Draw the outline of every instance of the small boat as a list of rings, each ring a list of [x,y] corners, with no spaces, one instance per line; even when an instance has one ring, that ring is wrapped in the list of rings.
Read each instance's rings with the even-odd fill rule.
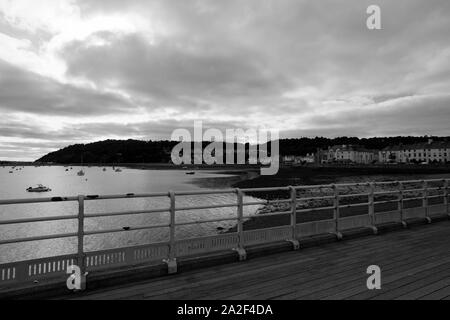
[[[187,175],[193,175],[196,173],[193,171],[189,172],[186,172]]]
[[[43,184],[38,184],[38,186],[36,187],[30,187],[26,189],[29,192],[46,192],[51,191],[51,189],[47,187],[42,185]]]
[[[68,170],[70,169],[65,169],[66,172],[70,171]]]
[[[118,168],[114,171],[117,172],[121,172],[123,171],[119,168]]]
[[[106,168],[103,168],[104,173],[106,170]]]
[[[82,170],[81,170],[77,172],[77,175],[80,176],[84,176],[85,174],[86,173]]]
[[[14,173],[12,172],[14,171],[9,171],[10,174]]]

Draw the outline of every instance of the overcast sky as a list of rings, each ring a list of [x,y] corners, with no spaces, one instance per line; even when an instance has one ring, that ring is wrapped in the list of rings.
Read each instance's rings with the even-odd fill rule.
[[[319,0],[160,0],[154,1],[88,0],[0,0],[0,159],[34,160],[48,152],[70,144],[110,138],[168,139],[175,128],[192,128],[194,118],[219,129],[239,127],[245,129],[258,126],[281,129],[281,137],[334,136],[450,135],[450,1],[446,0]],[[381,6],[382,30],[368,30],[366,9],[371,3]]]

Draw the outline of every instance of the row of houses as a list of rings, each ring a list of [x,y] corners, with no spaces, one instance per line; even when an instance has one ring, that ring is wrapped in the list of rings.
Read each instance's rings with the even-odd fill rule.
[[[353,145],[337,145],[324,150],[318,150],[316,156],[316,161],[320,163],[340,162],[341,163],[358,163],[367,164],[372,163],[376,161],[378,157],[378,152],[375,150],[370,150],[365,148],[361,146]]]
[[[384,163],[420,163],[424,164],[433,163],[450,163],[450,142],[444,141],[434,141],[430,139],[428,142],[405,145],[401,145],[389,147],[379,150],[368,149],[357,145],[340,145],[332,146],[327,149],[319,149],[316,154],[309,154],[303,157],[291,156],[284,156],[281,161],[285,164],[324,163],[354,163],[361,164]]]
[[[427,143],[420,143],[409,145],[401,145],[393,147],[389,147],[384,149],[379,152],[379,161],[383,163],[445,163],[450,162],[450,143],[446,141],[434,141],[430,139]]]

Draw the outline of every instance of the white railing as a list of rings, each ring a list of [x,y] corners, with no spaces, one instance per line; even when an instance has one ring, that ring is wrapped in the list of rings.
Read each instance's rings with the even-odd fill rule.
[[[74,197],[62,197],[8,200],[0,200],[0,206],[39,203],[74,202],[78,205],[78,214],[10,220],[0,220],[0,226],[28,223],[70,220],[77,220],[77,232],[8,239],[0,240],[0,245],[73,237],[77,237],[77,252],[67,255],[0,264],[0,288],[13,287],[19,284],[38,282],[66,276],[67,267],[74,264],[79,265],[83,273],[90,273],[112,268],[127,267],[161,261],[167,262],[169,272],[176,272],[176,258],[199,255],[215,251],[236,250],[241,260],[246,258],[246,247],[253,245],[287,240],[292,242],[294,250],[299,247],[301,238],[322,234],[331,233],[342,239],[342,231],[363,227],[371,228],[376,234],[378,225],[393,222],[400,222],[406,226],[408,218],[425,218],[430,221],[435,215],[449,215],[449,178],[439,180],[422,180],[342,184],[246,189],[207,190],[160,193],[113,195],[104,196],[90,195],[81,195]],[[169,233],[168,241],[136,246],[96,251],[86,252],[84,241],[85,236],[142,230],[150,230],[157,228],[167,228]],[[135,211],[100,213],[85,213],[85,202],[90,201],[117,199],[156,198],[154,197],[169,197],[169,207]],[[85,231],[85,220],[95,218],[159,213],[167,212],[171,217],[169,223],[103,230]],[[176,227],[223,221],[236,221],[236,231],[209,236],[184,239],[177,238]],[[236,215],[232,217],[185,222],[176,222],[176,215],[179,211],[221,208],[236,207]],[[217,195],[220,194],[236,194],[236,203],[183,207],[176,207],[176,196]],[[273,217],[284,216],[287,223],[278,222],[276,226],[268,226],[263,229],[253,229],[245,230],[246,220]],[[266,213],[252,216],[244,215],[244,206],[265,205]],[[244,202],[244,195],[265,194],[264,199],[271,195],[276,200],[263,200]]]

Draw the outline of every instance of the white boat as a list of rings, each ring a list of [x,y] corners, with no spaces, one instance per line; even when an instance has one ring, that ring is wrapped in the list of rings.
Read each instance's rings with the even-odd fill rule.
[[[84,176],[85,174],[84,170],[83,169],[83,153],[81,156],[81,163],[82,169],[79,171],[77,173],[78,176]]]
[[[42,185],[43,184],[38,184],[38,186],[36,187],[30,187],[26,189],[29,192],[46,192],[51,191],[51,189],[47,187]]]

